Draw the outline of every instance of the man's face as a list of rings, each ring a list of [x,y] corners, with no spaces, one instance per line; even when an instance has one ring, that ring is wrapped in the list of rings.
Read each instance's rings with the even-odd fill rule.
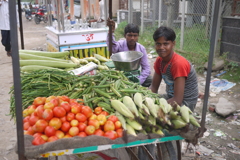
[[[138,33],[134,33],[130,32],[130,33],[125,34],[125,36],[128,46],[135,46],[136,42],[138,42],[138,38],[139,34]]]
[[[165,57],[165,59],[169,57],[172,54],[174,46],[175,46],[175,40],[174,42],[170,41],[168,41],[164,38],[166,37],[161,37],[156,40],[158,41],[155,41],[155,48],[160,58],[161,56],[164,60]]]

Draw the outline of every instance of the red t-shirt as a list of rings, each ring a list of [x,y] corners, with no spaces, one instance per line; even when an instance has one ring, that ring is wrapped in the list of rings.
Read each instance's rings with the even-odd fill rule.
[[[160,75],[163,73],[164,74],[165,74],[169,65],[171,65],[170,71],[174,80],[175,79],[178,77],[188,77],[191,68],[190,64],[185,58],[180,55],[179,55],[174,52],[172,57],[170,61],[165,65],[163,69],[161,68],[162,64],[162,58],[158,56],[154,64],[154,68],[156,73]]]

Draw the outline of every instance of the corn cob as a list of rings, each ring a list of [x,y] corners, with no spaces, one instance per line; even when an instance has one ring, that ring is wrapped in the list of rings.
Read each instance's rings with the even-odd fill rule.
[[[174,129],[179,129],[184,127],[188,124],[181,119],[176,119],[171,121],[174,126],[173,125]]]
[[[78,65],[80,64],[79,60],[76,58],[72,56],[70,58],[72,62]]]
[[[160,106],[163,110],[166,115],[169,111],[173,110],[172,109],[171,105],[169,105],[167,101],[165,100],[167,99],[161,98],[160,97],[159,103],[160,101]]]
[[[145,103],[149,110],[152,115],[156,118],[157,118],[157,112],[156,107],[152,99],[148,97],[145,98]]]
[[[128,124],[126,124],[127,133],[132,135],[137,136],[137,135],[134,129]]]
[[[139,116],[138,111],[135,104],[132,99],[132,98],[128,96],[124,96],[123,99],[123,104],[128,107],[128,108],[134,115]]]
[[[173,110],[169,112],[170,119],[177,119],[181,117],[179,116],[177,111],[173,111]]]
[[[161,129],[156,130],[154,127],[152,130],[152,132],[157,134],[161,136],[164,136],[164,134]]]
[[[142,108],[149,116],[150,114],[150,112],[148,108],[145,104],[142,104]]]
[[[127,125],[128,123],[133,129],[138,130],[142,130],[142,125],[140,124],[136,121],[132,119],[126,118]]]
[[[189,120],[191,124],[197,127],[200,127],[200,125],[196,119],[195,119],[193,115],[189,115]]]
[[[184,105],[180,108],[180,110],[181,116],[183,120],[187,123],[189,123],[189,108]]]
[[[134,115],[132,113],[121,101],[117,100],[111,100],[111,104],[113,108],[121,114],[125,116],[126,117],[130,118],[134,118]]]
[[[142,108],[142,103],[143,105],[142,101],[143,102],[142,94],[137,92],[137,93],[134,94],[134,101],[136,105],[140,108]]]
[[[110,60],[98,54],[94,54],[94,57],[100,61],[103,62],[108,62]]]

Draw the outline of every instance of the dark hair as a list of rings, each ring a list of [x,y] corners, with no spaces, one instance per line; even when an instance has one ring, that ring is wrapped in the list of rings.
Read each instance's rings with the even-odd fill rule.
[[[153,38],[155,42],[158,38],[163,37],[168,41],[170,40],[171,41],[175,41],[176,36],[175,32],[171,28],[163,26],[159,26],[161,27],[157,28],[153,35]]]
[[[134,33],[138,33],[139,35],[139,29],[138,25],[136,25],[132,23],[131,23],[127,25],[124,30],[124,35],[128,34],[126,33],[132,33],[130,32]]]

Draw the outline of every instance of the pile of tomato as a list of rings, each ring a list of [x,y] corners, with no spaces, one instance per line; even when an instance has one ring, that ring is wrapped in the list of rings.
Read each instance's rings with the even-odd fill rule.
[[[32,135],[34,138],[32,142],[33,145],[38,145],[43,144],[47,142],[51,142],[63,138],[68,138],[76,136],[84,137],[92,135],[104,136],[111,139],[115,139],[122,136],[123,132],[122,125],[121,123],[115,115],[110,115],[105,111],[103,111],[101,107],[96,107],[93,111],[89,106],[85,106],[82,99],[71,99],[66,96],[50,96],[48,97],[38,97],[34,99],[33,104],[23,111],[23,120],[24,134]]]

